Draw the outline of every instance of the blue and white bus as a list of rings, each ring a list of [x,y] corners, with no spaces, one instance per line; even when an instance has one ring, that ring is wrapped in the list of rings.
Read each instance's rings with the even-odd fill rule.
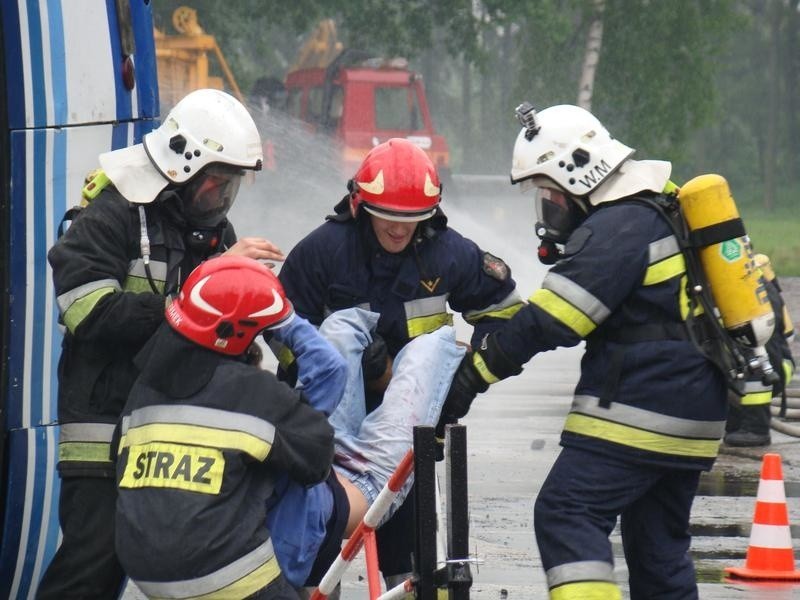
[[[58,429],[56,421],[57,369],[61,339],[47,254],[65,210],[78,202],[85,175],[96,167],[99,153],[136,143],[157,124],[159,110],[152,14],[149,0],[0,0],[0,276],[3,292],[0,302],[0,431],[3,440],[0,449],[0,598],[32,598],[39,580],[60,541],[57,513],[59,482],[56,472]]]

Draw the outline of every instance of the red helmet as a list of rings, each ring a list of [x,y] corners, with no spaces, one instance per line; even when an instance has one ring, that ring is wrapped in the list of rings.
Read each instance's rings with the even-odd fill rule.
[[[393,138],[371,149],[352,180],[351,191],[351,207],[355,215],[360,205],[368,212],[382,218],[397,221],[421,221],[433,215],[441,199],[441,187],[438,175],[432,162],[425,152],[407,139]]]
[[[280,282],[270,269],[255,260],[239,256],[222,256],[205,261],[193,271],[186,280],[177,298],[166,306],[166,320],[181,335],[202,346],[229,355],[243,354],[259,332],[267,328],[276,328],[288,323],[294,313],[292,305],[286,297]]]

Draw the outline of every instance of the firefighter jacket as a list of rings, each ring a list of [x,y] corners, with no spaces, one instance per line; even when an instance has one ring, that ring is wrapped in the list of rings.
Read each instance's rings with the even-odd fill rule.
[[[272,373],[194,344],[164,323],[135,359],[141,371],[122,414],[117,469],[118,494],[116,528],[116,552],[124,569],[149,598],[245,598],[265,588],[281,574],[266,524],[267,507],[279,477],[287,476],[301,485],[315,484],[327,478],[333,456],[333,431],[324,413],[311,408],[303,394],[278,381]],[[339,357],[333,367],[341,370],[339,381],[344,382],[344,362]]]
[[[507,265],[446,225],[446,217],[439,210],[435,216],[419,225],[416,236],[405,250],[396,254],[385,252],[377,241],[369,219],[361,216],[353,220],[347,212],[341,212],[346,199],[337,206],[337,213],[298,243],[288,255],[279,276],[298,314],[318,326],[330,312],[352,307],[360,307],[381,314],[375,331],[385,339],[390,356],[394,356],[410,339],[453,323],[453,315],[446,310],[448,305],[474,327],[473,340],[478,340],[511,317],[522,305]],[[282,365],[286,364],[283,356],[279,355]]]
[[[110,185],[79,213],[69,228],[48,252],[61,321],[65,328],[59,365],[58,417],[60,422],[59,471],[62,476],[113,476],[113,465],[109,462],[111,434],[137,373],[131,359],[164,319],[165,295],[177,291],[181,282],[210,252],[210,247],[192,248],[186,244],[184,234],[190,231],[168,207],[177,205],[165,192],[151,205],[132,205]],[[142,252],[141,217],[144,213],[149,249],[149,269],[158,293],[154,293],[146,275]],[[236,241],[233,229],[226,222],[219,230],[220,243],[214,250],[219,251]]]
[[[586,341],[580,377],[561,438],[562,445],[611,454],[625,459],[675,467],[708,469],[713,464],[724,430],[727,412],[727,396],[724,376],[689,342],[684,324],[687,314],[685,261],[667,221],[649,206],[630,199],[599,205],[572,234],[565,245],[565,257],[554,265],[530,301],[495,338],[498,347],[512,363],[523,365],[536,353]]]

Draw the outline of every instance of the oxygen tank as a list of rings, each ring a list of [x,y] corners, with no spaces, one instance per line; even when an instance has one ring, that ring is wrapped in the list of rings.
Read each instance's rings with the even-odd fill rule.
[[[751,351],[748,361],[751,368],[760,370],[765,379],[774,375],[764,346],[774,332],[775,318],[768,297],[762,273],[755,265],[753,250],[726,180],[721,175],[707,174],[693,178],[681,187],[678,198],[694,244],[698,249],[698,255],[714,301],[719,311],[724,326],[734,340]]]

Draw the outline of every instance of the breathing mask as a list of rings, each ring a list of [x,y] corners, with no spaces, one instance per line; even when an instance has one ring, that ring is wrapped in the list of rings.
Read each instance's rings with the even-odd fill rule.
[[[221,223],[231,207],[238,192],[243,173],[241,168],[218,164],[212,164],[207,167],[198,175],[177,192],[181,200],[181,211],[188,224],[200,228],[213,228]]]
[[[535,207],[538,219],[535,226],[536,235],[542,240],[538,253],[539,260],[545,264],[553,264],[564,254],[558,246],[565,244],[571,234],[586,217],[586,212],[578,200],[557,189],[542,187],[536,187],[535,194]]]

